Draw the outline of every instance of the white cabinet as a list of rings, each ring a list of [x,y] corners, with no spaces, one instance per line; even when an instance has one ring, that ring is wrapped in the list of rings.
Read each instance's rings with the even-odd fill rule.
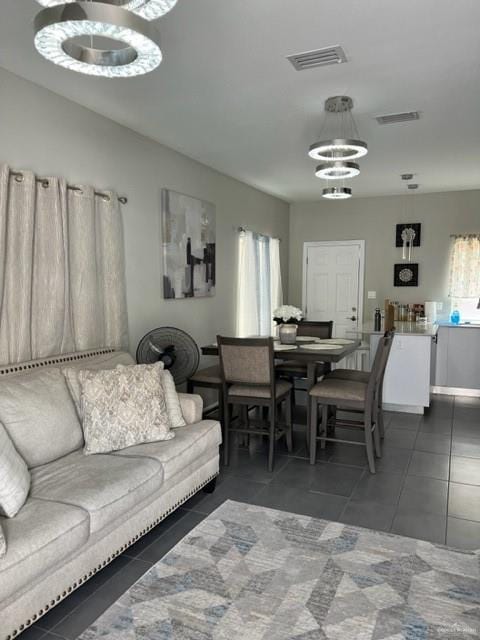
[[[432,336],[426,335],[415,335],[395,334],[390,355],[385,374],[383,390],[383,400],[385,409],[417,413],[423,413],[425,407],[430,406],[430,393],[432,350]],[[380,337],[378,334],[371,334],[371,362],[373,362]]]

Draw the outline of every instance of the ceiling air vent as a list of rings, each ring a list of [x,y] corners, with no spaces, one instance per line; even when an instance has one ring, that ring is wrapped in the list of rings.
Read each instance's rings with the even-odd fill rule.
[[[347,62],[347,59],[342,47],[337,45],[337,46],[328,47],[312,51],[292,55],[287,57],[297,71],[305,70],[321,66],[343,63]]]
[[[384,115],[378,116],[375,118],[380,125],[391,124],[412,121],[420,119],[420,115],[418,111],[410,111],[406,112]]]

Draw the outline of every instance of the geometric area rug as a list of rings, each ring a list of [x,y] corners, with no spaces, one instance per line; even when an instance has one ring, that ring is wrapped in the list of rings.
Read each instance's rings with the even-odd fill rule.
[[[81,640],[360,640],[463,640],[480,638],[480,553],[454,550],[423,541],[251,505],[227,501],[194,529],[135,584],[81,636]]]

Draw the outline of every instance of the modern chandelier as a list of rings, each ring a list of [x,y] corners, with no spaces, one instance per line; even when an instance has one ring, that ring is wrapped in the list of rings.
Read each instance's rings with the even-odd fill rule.
[[[319,136],[320,140],[309,147],[308,155],[313,159],[322,161],[315,171],[315,176],[329,181],[334,180],[344,180],[359,176],[360,168],[355,160],[365,156],[368,152],[368,144],[361,140],[352,114],[353,100],[347,96],[334,96],[327,99],[325,103],[325,116]],[[330,199],[346,199],[351,197],[353,191],[343,185],[323,189],[323,197]],[[328,128],[336,131],[335,137],[327,139],[321,137]]]
[[[50,61],[67,69],[89,75],[113,78],[137,76],[151,72],[160,65],[162,58],[159,34],[151,22],[164,15],[174,7],[178,0],[36,0],[44,7],[35,18],[35,45],[40,54]]]

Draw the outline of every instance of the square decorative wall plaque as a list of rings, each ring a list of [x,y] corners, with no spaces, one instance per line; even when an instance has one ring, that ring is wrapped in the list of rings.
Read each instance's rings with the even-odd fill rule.
[[[402,235],[404,231],[408,232],[407,238],[413,237],[411,244],[411,246],[415,247],[419,247],[421,244],[421,223],[402,223],[396,225],[396,247],[400,247],[404,246],[405,235]]]
[[[394,286],[398,287],[403,286],[418,286],[418,281],[419,267],[418,263],[400,263],[394,265]]]

